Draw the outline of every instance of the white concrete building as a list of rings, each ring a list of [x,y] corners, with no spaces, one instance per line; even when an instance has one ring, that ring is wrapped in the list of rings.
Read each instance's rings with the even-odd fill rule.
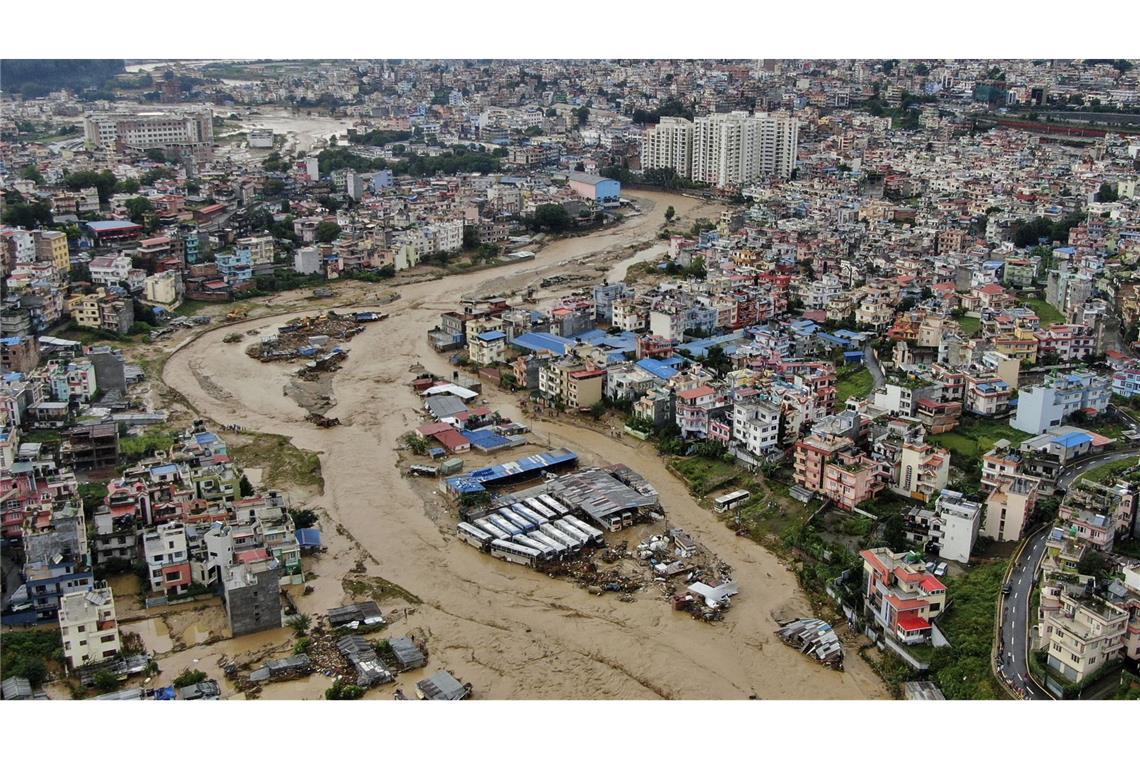
[[[757,113],[751,116],[744,112],[736,112],[711,114],[694,120],[691,179],[720,187],[740,186],[763,176],[789,177],[794,169],[798,144],[798,120],[788,114]]]
[[[965,563],[969,562],[971,552],[979,531],[982,515],[982,505],[968,500],[959,492],[943,489],[935,505],[935,518],[931,527],[931,538],[935,539],[939,546],[939,556],[944,559]]]
[[[641,145],[641,170],[662,169],[671,168],[683,177],[688,177],[691,171],[694,124],[687,119],[676,117],[662,117],[656,126],[646,131]]]
[[[275,249],[274,238],[268,235],[240,238],[234,241],[235,254],[243,255],[248,251],[253,267],[271,265],[274,261]]]
[[[65,656],[71,669],[87,666],[111,660],[120,653],[121,644],[112,591],[105,583],[98,583],[91,590],[68,593],[61,597],[58,617]]]
[[[762,456],[777,447],[779,439],[780,406],[763,400],[742,400],[733,405],[733,439],[754,456]]]
[[[118,256],[100,256],[92,259],[88,267],[93,284],[107,286],[115,285],[129,280],[132,264],[130,257],[124,253]]]
[[[1099,414],[1105,411],[1111,397],[1111,378],[1099,376],[1090,371],[1074,371],[1061,374],[1053,373],[1045,378],[1043,385],[1020,389],[1018,400],[1017,412],[1010,424],[1015,429],[1034,434],[1039,434],[1062,424],[1065,418],[1078,411],[1085,411],[1091,414]]]
[[[84,128],[85,140],[90,147],[112,149],[131,148],[143,150],[150,148],[186,148],[196,152],[213,148],[213,111],[207,107],[177,111],[163,111],[132,113],[101,113],[89,114],[85,117]]]

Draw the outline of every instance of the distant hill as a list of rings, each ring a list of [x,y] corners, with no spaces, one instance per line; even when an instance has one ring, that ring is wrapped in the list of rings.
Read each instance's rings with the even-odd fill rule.
[[[79,90],[89,88],[103,88],[107,81],[124,72],[124,61],[111,59],[2,59],[0,63],[0,89],[5,93],[18,93],[28,97],[38,97],[61,87]]]

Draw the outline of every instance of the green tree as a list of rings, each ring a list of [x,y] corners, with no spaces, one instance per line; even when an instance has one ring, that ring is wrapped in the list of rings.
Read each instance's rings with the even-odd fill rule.
[[[317,225],[316,236],[317,242],[322,243],[330,243],[336,240],[339,236],[342,230],[340,226],[334,222],[322,221]]]
[[[563,205],[555,203],[537,205],[533,219],[533,226],[537,228],[556,232],[560,232],[570,227],[572,220],[570,214]]]
[[[1106,182],[1101,184],[1095,196],[1096,201],[1104,203],[1118,201],[1119,197],[1117,189],[1112,185]]]
[[[29,164],[21,169],[20,176],[24,179],[32,181],[38,185],[44,183],[44,177],[37,167],[33,164]]]
[[[239,491],[242,498],[254,496],[255,490],[245,474],[243,473],[239,482]]]
[[[14,203],[6,202],[3,209],[2,220],[4,224],[29,229],[51,224],[53,217],[50,205],[43,201],[36,201],[32,203]]]
[[[667,207],[664,213],[664,217],[667,222],[671,222],[674,217],[676,213],[674,207],[671,205]]]
[[[299,635],[303,635],[307,632],[311,625],[311,618],[307,615],[302,613],[294,615],[288,619],[288,625]]]
[[[142,224],[148,214],[153,213],[154,209],[152,202],[147,198],[142,196],[137,196],[127,200],[124,204],[132,221],[138,224]]]
[[[109,670],[100,670],[93,676],[93,683],[96,689],[102,693],[108,693],[117,689],[119,684],[118,678]]]

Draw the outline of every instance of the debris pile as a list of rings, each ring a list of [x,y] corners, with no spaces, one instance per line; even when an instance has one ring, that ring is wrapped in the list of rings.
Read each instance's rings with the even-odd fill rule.
[[[825,621],[814,618],[807,618],[784,623],[777,633],[785,643],[816,659],[828,667],[839,670],[843,670],[843,650],[838,636],[831,625]]]
[[[662,584],[663,593],[670,599],[675,610],[688,612],[695,618],[709,622],[722,619],[724,611],[731,605],[730,598],[739,592],[738,584],[731,579],[732,569],[680,529],[671,529],[664,535],[652,535],[636,546],[635,557],[649,567],[656,582]],[[680,583],[686,584],[682,592],[677,588]]]
[[[332,341],[348,341],[364,330],[363,322],[382,320],[383,316],[370,312],[339,314],[333,310],[317,316],[294,318],[279,328],[276,335],[263,337],[261,341],[246,348],[247,355],[264,362],[316,357],[316,366],[325,363],[328,367],[314,367],[314,361],[309,363],[311,368],[328,369],[343,361],[344,350],[336,347],[330,351],[325,348]]]

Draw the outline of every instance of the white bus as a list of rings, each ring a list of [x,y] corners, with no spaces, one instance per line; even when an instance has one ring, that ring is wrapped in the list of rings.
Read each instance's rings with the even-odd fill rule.
[[[571,523],[569,523],[565,517],[553,524],[561,531],[581,542],[584,545],[590,542],[590,536]]]
[[[572,525],[588,536],[588,538],[599,544],[604,541],[604,534],[598,529],[578,518],[572,515],[568,515],[564,520]]]
[[[540,552],[528,546],[521,545],[510,541],[496,539],[491,542],[490,552],[493,557],[514,563],[534,566],[540,558]]]
[[[486,519],[507,533],[511,536],[515,536],[520,534],[524,531],[511,521],[498,514],[489,514]]]
[[[538,499],[534,497],[528,497],[525,501],[526,505],[532,510],[548,520],[554,520],[558,515],[554,510],[544,504]]]
[[[550,538],[564,545],[571,551],[576,551],[582,548],[583,543],[560,529],[553,524],[549,523],[540,527],[539,531]]]
[[[542,533],[541,529],[527,534],[527,537],[545,546],[556,554],[555,555],[560,557],[567,552],[567,547],[554,539]]]
[[[719,513],[723,513],[737,506],[747,500],[751,495],[749,491],[745,490],[739,490],[720,496],[715,499],[715,512]]]
[[[527,506],[520,503],[512,505],[511,509],[517,514],[528,520],[538,527],[549,521],[546,518]]]
[[[547,494],[541,494],[539,499],[558,514],[563,516],[569,514],[570,510],[558,500]]]
[[[480,549],[484,549],[494,539],[493,535],[471,524],[464,522],[460,522],[457,526],[457,535],[466,542]]]
[[[516,525],[525,532],[535,529],[537,527],[520,515],[505,507],[497,510],[497,514]]]
[[[486,518],[479,518],[474,521],[474,525],[484,531],[491,534],[492,538],[496,538],[505,540],[510,538],[511,534],[505,531],[490,521]]]
[[[555,555],[555,551],[548,545],[528,535],[523,534],[515,537],[511,540],[515,543],[529,547],[539,552],[540,558],[544,560],[552,559]]]

